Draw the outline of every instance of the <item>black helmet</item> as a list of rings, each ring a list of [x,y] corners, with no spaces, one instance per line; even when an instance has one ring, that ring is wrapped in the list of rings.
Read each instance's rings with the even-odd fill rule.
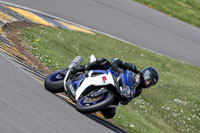
[[[141,71],[144,83],[144,87],[147,88],[148,88],[153,85],[155,85],[158,81],[159,78],[158,73],[153,67],[148,67],[146,68]]]

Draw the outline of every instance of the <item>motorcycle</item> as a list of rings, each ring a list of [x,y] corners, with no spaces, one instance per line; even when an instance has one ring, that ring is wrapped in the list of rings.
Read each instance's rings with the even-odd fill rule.
[[[44,83],[45,88],[52,93],[67,92],[67,88],[68,89],[73,86],[75,89],[75,93],[74,91],[75,97],[69,96],[76,104],[76,110],[77,110],[82,113],[91,113],[99,111],[100,111],[104,112],[102,114],[107,118],[110,116],[106,117],[106,112],[101,111],[108,108],[114,108],[118,106],[120,102],[121,98],[120,93],[122,88],[120,87],[119,82],[120,78],[119,74],[114,71],[110,68],[105,70],[90,70],[88,73],[84,72],[78,73],[74,75],[70,75],[70,69],[75,66],[80,64],[83,60],[81,56],[77,56],[70,64],[68,68],[64,68],[53,73],[47,76]],[[132,72],[127,70],[126,72],[127,76],[132,77],[134,77]],[[92,62],[96,60],[95,56],[91,54],[90,61],[91,62]]]

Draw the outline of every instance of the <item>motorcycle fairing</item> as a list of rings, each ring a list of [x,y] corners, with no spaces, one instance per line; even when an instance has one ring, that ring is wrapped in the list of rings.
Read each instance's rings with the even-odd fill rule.
[[[134,88],[135,84],[136,80],[135,82],[136,78],[136,74],[133,72],[127,69],[125,73],[122,73],[122,84],[125,85],[129,86],[130,88]],[[132,95],[136,94],[135,93],[135,89],[134,91],[133,89],[131,93],[134,93]]]
[[[97,70],[91,70],[90,72],[89,70],[88,77],[85,78],[78,89],[76,90],[76,94],[75,99],[78,101],[79,98],[84,91],[86,89],[90,86],[92,85],[95,86],[103,86],[110,85],[110,84],[114,86],[115,86],[115,84],[111,73],[109,72],[111,71]],[[95,74],[98,73],[100,74],[94,76],[94,74]],[[106,76],[106,80],[104,80],[105,78]]]

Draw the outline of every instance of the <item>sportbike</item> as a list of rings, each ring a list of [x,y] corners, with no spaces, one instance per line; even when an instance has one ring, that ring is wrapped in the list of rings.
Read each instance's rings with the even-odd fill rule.
[[[67,92],[67,88],[68,90],[71,87],[75,88],[75,92],[72,92],[76,95],[74,97],[69,95],[69,96],[76,104],[76,110],[83,113],[91,113],[95,112],[100,111],[107,108],[112,108],[118,106],[121,100],[121,98],[120,93],[122,88],[120,87],[119,82],[120,78],[119,74],[114,71],[110,68],[105,70],[91,70],[87,72],[80,72],[76,74],[70,74],[70,69],[75,66],[80,64],[83,60],[82,57],[78,56],[74,58],[74,59],[70,64],[68,68],[64,68],[53,73],[47,76],[44,83],[46,89],[52,93]],[[129,85],[131,80],[130,77],[135,77],[135,73],[132,72],[128,70],[127,69],[125,73],[129,80],[123,80],[126,81]],[[96,60],[96,58],[92,54],[89,61],[92,62]],[[106,116],[106,112],[102,112],[103,115]]]

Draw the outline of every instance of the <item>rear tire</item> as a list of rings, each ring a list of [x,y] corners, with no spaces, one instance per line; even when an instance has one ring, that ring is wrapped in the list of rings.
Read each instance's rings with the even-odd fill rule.
[[[60,72],[64,72],[68,70],[67,68],[64,68],[59,70],[55,72],[54,72],[47,76],[44,82],[44,85],[45,89],[46,89],[51,92],[53,93],[57,93],[64,92],[64,82],[63,84],[64,77],[62,77],[60,76]]]
[[[82,113],[91,113],[96,112],[105,108],[112,104],[114,100],[114,97],[112,93],[111,92],[107,92],[109,93],[104,94],[101,99],[93,102],[88,102],[86,101],[90,98],[87,96],[85,96],[79,100],[78,101],[76,105],[76,110]]]

